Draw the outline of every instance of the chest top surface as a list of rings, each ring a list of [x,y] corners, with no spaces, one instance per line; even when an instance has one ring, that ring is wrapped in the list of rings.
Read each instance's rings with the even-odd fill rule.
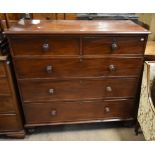
[[[150,32],[142,27],[133,22],[129,20],[100,20],[96,21],[84,20],[22,20],[24,19],[17,21],[10,21],[10,25],[11,25],[9,29],[5,29],[5,34],[149,34]]]

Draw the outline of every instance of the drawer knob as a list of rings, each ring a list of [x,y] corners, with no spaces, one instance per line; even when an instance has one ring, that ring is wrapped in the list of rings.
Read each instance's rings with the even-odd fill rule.
[[[49,94],[54,94],[54,89],[49,89]]]
[[[112,88],[109,86],[107,86],[106,89],[107,92],[112,92]]]
[[[118,46],[116,42],[113,42],[111,46],[112,51],[113,51],[117,50]]]
[[[141,38],[140,41],[142,42],[146,39],[143,38]]]
[[[56,110],[51,110],[50,114],[52,115],[50,116],[56,116],[57,112]]]
[[[108,112],[110,112],[110,108],[109,107],[105,107],[105,111]]]
[[[48,43],[44,43],[42,46],[44,52],[47,52],[49,48],[49,44]]]
[[[113,72],[114,71],[116,71],[116,66],[112,64],[110,65],[109,66],[109,70]]]
[[[52,73],[52,65],[51,67],[50,65],[46,67],[46,70],[48,74]]]

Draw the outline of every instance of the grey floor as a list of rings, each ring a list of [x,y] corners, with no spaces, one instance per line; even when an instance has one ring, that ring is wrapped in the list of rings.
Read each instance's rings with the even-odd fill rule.
[[[32,134],[27,134],[24,140],[31,141],[44,141],[42,140],[49,141],[94,141],[141,141],[145,140],[143,134],[139,134],[138,136],[135,135],[134,128],[132,127],[124,127],[121,125],[111,124],[97,123],[93,124],[95,123],[91,124],[72,125],[68,125],[52,126],[42,127],[36,128],[35,132]],[[0,139],[1,140],[11,140],[9,139]]]

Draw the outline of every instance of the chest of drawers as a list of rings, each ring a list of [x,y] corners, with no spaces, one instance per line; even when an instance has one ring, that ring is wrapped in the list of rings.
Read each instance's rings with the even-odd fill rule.
[[[43,21],[27,20],[22,25],[19,23],[12,23],[11,27],[5,31],[10,43],[11,52],[21,97],[25,120],[25,126],[29,127],[54,124],[76,123],[121,120],[130,120],[135,118],[136,114],[137,104],[139,92],[139,87],[143,65],[143,56],[149,32],[143,28],[130,21],[73,21]]]
[[[0,134],[10,136],[10,137],[23,138],[25,134],[24,130],[23,129],[23,124],[21,118],[21,113],[20,113],[18,101],[16,96],[15,89],[13,82],[12,76],[10,68],[10,61],[6,58],[8,57],[0,55]]]

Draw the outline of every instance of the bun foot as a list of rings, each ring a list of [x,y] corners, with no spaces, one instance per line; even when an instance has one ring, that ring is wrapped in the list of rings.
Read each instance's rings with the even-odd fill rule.
[[[29,128],[28,130],[27,128],[28,134],[33,134],[35,132],[35,128]]]
[[[6,136],[10,138],[20,139],[24,139],[25,137],[25,131],[24,130],[17,132],[7,133]]]

